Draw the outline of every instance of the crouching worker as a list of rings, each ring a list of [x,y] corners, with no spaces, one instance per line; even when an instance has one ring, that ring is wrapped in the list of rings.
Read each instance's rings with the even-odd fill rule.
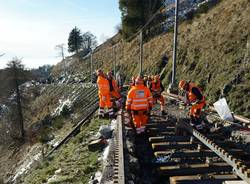
[[[137,134],[140,134],[144,132],[145,130],[145,125],[147,124],[149,117],[149,113],[152,108],[152,96],[150,90],[146,87],[144,86],[144,82],[142,78],[138,77],[137,77],[135,81],[135,86],[128,92],[126,104],[126,109],[128,112],[128,113],[132,114],[133,122]]]
[[[165,111],[164,110],[165,101],[164,98],[161,93],[164,91],[164,88],[160,80],[159,74],[158,76],[157,74],[151,82],[150,85],[150,89],[152,93],[153,97],[153,104],[156,104],[158,100],[160,101],[161,109],[161,115],[166,115]]]
[[[121,108],[122,106],[122,97],[120,93],[120,90],[115,79],[114,78],[111,71],[107,73],[107,78],[109,82],[110,91],[111,99],[114,102],[113,105],[114,106],[118,109],[117,110]]]
[[[98,88],[99,102],[99,112],[98,114],[100,118],[104,118],[105,116],[105,106],[108,110],[109,118],[113,118],[114,116],[110,94],[110,89],[109,82],[106,76],[103,72],[102,70],[98,70],[97,73],[98,78],[97,81]]]
[[[195,127],[197,130],[201,130],[205,128],[205,125],[201,118],[200,118],[202,113],[202,109],[205,108],[206,104],[205,97],[203,96],[200,88],[196,86],[196,84],[182,80],[179,83],[179,89],[185,91],[184,102],[187,105],[191,105],[191,108],[189,113],[191,120],[191,125]]]

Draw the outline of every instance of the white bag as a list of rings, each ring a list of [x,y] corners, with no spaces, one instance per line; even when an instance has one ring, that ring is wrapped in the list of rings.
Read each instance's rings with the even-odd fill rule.
[[[233,121],[234,119],[230,110],[227,103],[225,98],[223,98],[219,100],[213,104],[215,109],[221,118],[221,119],[229,121]]]

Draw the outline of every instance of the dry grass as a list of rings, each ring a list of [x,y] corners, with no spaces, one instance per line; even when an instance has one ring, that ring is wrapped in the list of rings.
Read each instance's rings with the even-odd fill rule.
[[[205,14],[200,14],[191,20],[181,23],[179,30],[179,40],[177,70],[177,78],[191,80],[200,84],[205,88],[205,93],[210,103],[215,102],[219,97],[224,86],[228,84],[231,85],[230,91],[225,95],[230,105],[231,109],[237,113],[250,117],[249,106],[250,92],[249,77],[248,73],[250,67],[243,64],[246,51],[246,47],[247,41],[250,42],[250,18],[250,8],[248,0],[222,0],[219,4],[210,10]],[[94,55],[95,67],[97,68],[101,65],[105,71],[112,69],[112,42],[116,43],[117,62],[128,79],[133,75],[137,74],[139,69],[138,65],[139,59],[139,39],[136,38],[130,42],[125,42],[120,39],[118,34],[113,40],[113,42],[109,41],[98,48]],[[173,33],[170,32],[156,37],[144,44],[144,59],[143,68],[145,73],[154,73],[159,71],[158,64],[165,52],[172,61],[172,53]],[[82,65],[78,64],[76,68],[73,63],[71,68],[76,73],[86,73],[86,63],[88,64],[89,60],[84,60]],[[166,68],[166,77],[164,80],[165,85],[167,85],[171,67],[171,61]]]

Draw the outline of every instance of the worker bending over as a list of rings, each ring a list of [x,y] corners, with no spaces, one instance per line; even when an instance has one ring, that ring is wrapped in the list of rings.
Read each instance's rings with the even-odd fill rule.
[[[108,113],[110,118],[113,118],[114,114],[112,106],[111,98],[110,93],[110,87],[109,82],[107,78],[107,77],[102,70],[98,70],[97,73],[98,78],[97,81],[98,88],[99,102],[99,116],[100,118],[104,118],[105,114],[105,107],[108,108]]]
[[[127,109],[128,113],[132,114],[133,122],[136,129],[136,133],[139,134],[144,132],[145,130],[145,125],[147,124],[149,117],[149,113],[152,108],[152,96],[150,91],[145,85],[144,87],[144,82],[142,78],[138,77],[137,77],[135,81],[135,86],[130,89],[127,96],[126,107],[126,111]]]
[[[158,99],[160,101],[161,109],[161,115],[165,115],[166,114],[164,110],[165,101],[164,98],[161,93],[164,91],[164,88],[160,80],[160,79],[159,75],[156,75],[150,83],[150,91],[152,92],[153,98],[153,104],[156,104]]]
[[[200,130],[204,128],[204,124],[203,124],[201,119],[200,118],[202,111],[202,110],[206,105],[205,97],[202,94],[201,89],[194,84],[195,83],[184,81],[186,80],[181,80],[179,83],[179,89],[185,91],[184,102],[187,105],[192,105],[189,113],[191,120],[191,125]]]

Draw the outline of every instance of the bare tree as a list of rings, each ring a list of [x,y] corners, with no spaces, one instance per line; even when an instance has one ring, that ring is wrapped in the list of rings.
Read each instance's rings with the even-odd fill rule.
[[[63,44],[59,44],[55,46],[55,48],[58,52],[58,57],[61,57],[62,58],[63,66],[63,71],[65,75],[66,73],[66,65],[65,61],[66,63],[65,58],[65,54],[64,54],[66,49],[65,48],[65,44],[61,43]]]
[[[61,57],[63,61],[65,58],[65,53],[64,55],[65,49],[65,44],[61,43],[63,44],[59,44],[55,46],[55,48],[58,52],[58,57]]]
[[[90,32],[84,32],[86,33],[82,34],[83,42],[82,46],[83,50],[84,53],[87,54],[92,51],[97,47],[97,39],[95,35],[94,35]]]
[[[5,55],[5,53],[1,54],[0,53],[0,57],[1,57]]]

